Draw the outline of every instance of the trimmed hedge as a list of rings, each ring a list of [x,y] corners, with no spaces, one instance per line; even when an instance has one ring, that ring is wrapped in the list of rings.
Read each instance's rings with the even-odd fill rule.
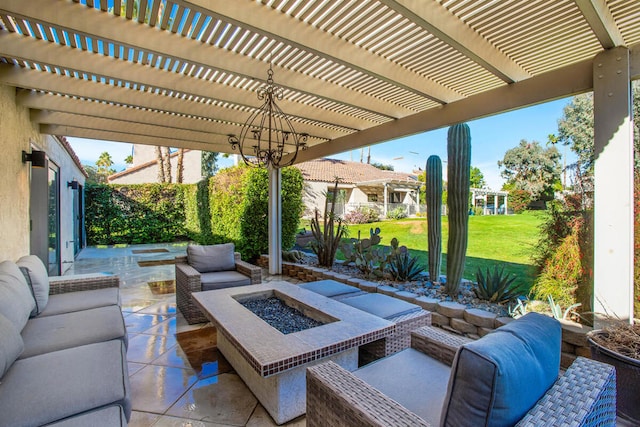
[[[195,184],[87,185],[85,194],[86,202],[85,216],[88,244],[132,244],[167,242],[189,239],[201,244],[234,242],[243,259],[251,260],[268,251],[268,172],[264,169],[236,167],[223,170],[213,177]],[[295,235],[304,206],[302,200],[303,178],[298,168],[282,168],[282,249],[290,249],[295,244]]]

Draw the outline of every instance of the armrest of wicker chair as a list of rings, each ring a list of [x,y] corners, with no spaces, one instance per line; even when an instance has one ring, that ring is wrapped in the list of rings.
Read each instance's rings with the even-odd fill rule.
[[[58,276],[50,277],[49,280],[50,287],[49,294],[53,295],[71,292],[100,289],[112,287],[119,287],[120,283],[120,278],[116,275],[101,273],[96,274],[83,274],[67,276]]]
[[[516,425],[520,427],[526,426],[530,427],[544,425],[583,426],[616,426],[616,373],[614,367],[594,360],[578,357],[565,373],[554,384],[529,412]]]
[[[411,347],[439,361],[451,366],[456,353],[459,348],[466,343],[473,341],[472,339],[463,336],[450,333],[438,327],[429,326],[425,326],[411,332]]]
[[[427,422],[385,395],[333,362],[330,361],[308,368],[306,373],[307,387],[307,397],[306,422],[308,427],[371,426],[405,427],[410,426],[430,426]]]
[[[256,266],[244,261],[240,260],[236,260],[236,270],[241,273],[249,277],[252,285],[261,283],[261,278],[262,270],[260,267]]]

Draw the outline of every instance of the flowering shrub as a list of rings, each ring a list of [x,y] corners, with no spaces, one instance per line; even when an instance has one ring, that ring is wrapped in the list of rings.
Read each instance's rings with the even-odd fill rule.
[[[376,222],[379,220],[379,216],[378,212],[374,209],[367,207],[359,207],[343,215],[343,219],[346,223],[351,224],[360,224]]]
[[[390,219],[402,219],[408,217],[405,207],[401,206],[398,206],[398,207],[394,209],[387,213],[387,218]]]

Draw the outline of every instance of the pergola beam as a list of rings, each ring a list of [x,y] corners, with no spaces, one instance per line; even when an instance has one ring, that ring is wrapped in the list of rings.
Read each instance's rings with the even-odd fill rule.
[[[162,126],[139,123],[67,113],[59,112],[31,111],[31,121],[35,123],[53,125],[83,128],[137,135],[141,135],[159,138],[166,138],[169,136],[172,140],[181,141],[185,143],[194,142],[198,142],[206,144],[219,145],[228,144],[226,134],[222,133],[212,133],[189,130],[171,128]]]
[[[20,90],[16,97],[17,104],[35,110],[45,110],[55,112],[62,112],[135,123],[139,123],[167,127],[169,132],[177,129],[224,134],[224,135],[238,131],[238,127],[227,123],[209,121],[196,118],[167,113],[150,111],[121,105],[109,104],[64,96],[26,90]]]
[[[604,49],[609,49],[618,46],[624,46],[624,39],[609,8],[604,0],[574,0],[580,10]]]
[[[392,9],[406,17],[475,62],[507,83],[511,83],[529,78],[531,74],[464,23],[440,4],[436,4],[422,0],[380,0]]]
[[[116,44],[155,53],[162,56],[182,60],[201,67],[209,68],[253,80],[264,80],[266,69],[257,65],[262,63],[248,57],[209,45],[195,44],[193,40],[169,32],[159,31],[144,24],[126,20],[86,6],[69,2],[53,2],[45,0],[3,0],[0,11],[7,14],[25,17],[89,37],[94,40],[99,39]],[[399,105],[319,79],[312,79],[299,73],[273,65],[275,74],[281,85],[299,92],[395,118],[411,113],[411,111]]]
[[[50,125],[44,124],[40,126],[40,132],[44,134],[55,135],[61,135],[89,139],[95,139],[118,142],[156,146],[161,146],[199,150],[206,151],[222,152],[226,149],[228,144],[208,144],[194,141],[188,143],[170,138],[151,137],[143,135],[138,135],[113,131],[101,130],[92,130],[92,129],[60,125]]]

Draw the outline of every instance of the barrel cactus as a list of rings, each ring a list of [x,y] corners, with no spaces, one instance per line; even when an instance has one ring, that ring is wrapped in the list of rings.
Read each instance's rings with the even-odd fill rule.
[[[427,215],[428,239],[428,265],[430,277],[432,281],[438,281],[439,279],[441,264],[442,240],[442,223],[441,216],[442,194],[442,164],[440,159],[437,155],[432,155],[427,159],[426,168],[426,193]]]
[[[447,253],[447,264],[446,273],[447,277],[446,288],[446,293],[455,298],[458,296],[459,288],[464,268],[468,237],[468,219],[470,176],[471,145],[470,130],[467,124],[462,123],[450,127],[448,131],[447,151],[448,155],[448,196],[447,200],[449,224],[449,233]]]

